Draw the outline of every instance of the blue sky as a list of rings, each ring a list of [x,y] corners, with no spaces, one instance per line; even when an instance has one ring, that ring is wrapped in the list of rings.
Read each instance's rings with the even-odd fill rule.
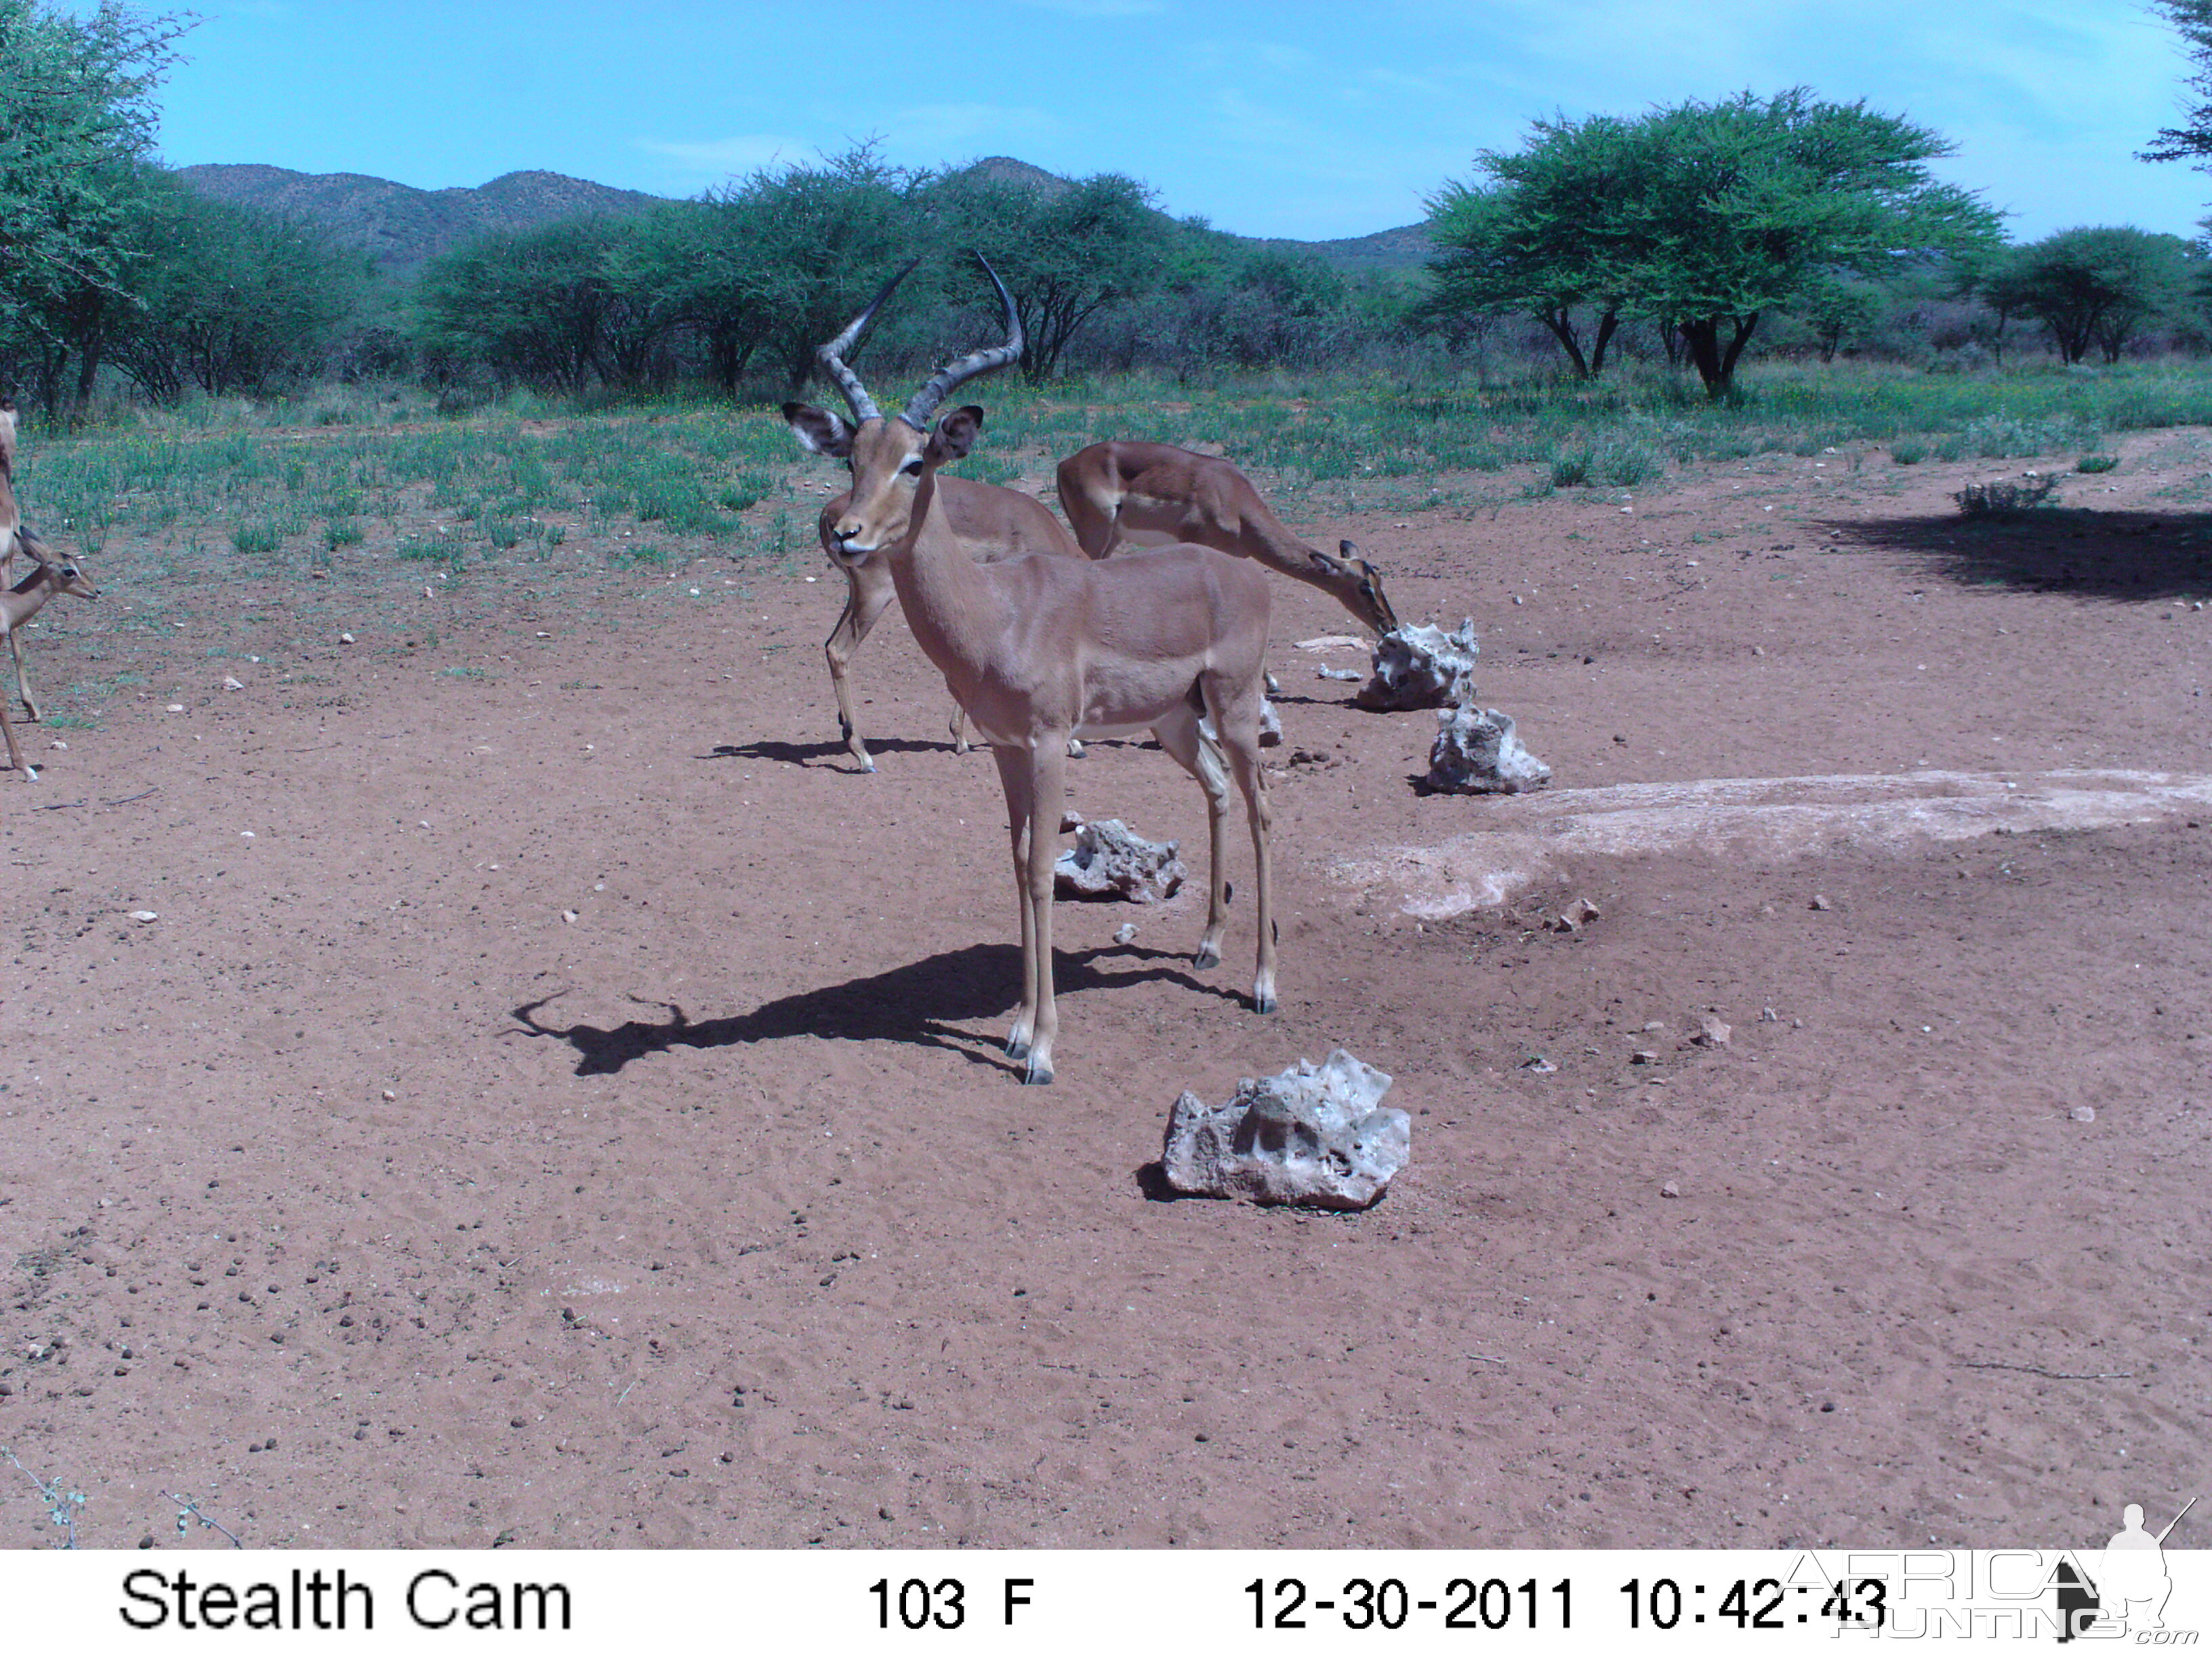
[[[1802,84],[1932,125],[1960,148],[1939,170],[2008,211],[2016,238],[2081,223],[2130,223],[2186,235],[2212,204],[2212,176],[2132,159],[2154,131],[2179,118],[2185,65],[2172,31],[2136,0],[1504,0],[1236,4],[1191,0],[1035,0],[830,6],[425,0],[208,0],[163,95],[162,154],[172,163],[261,161],[308,172],[357,172],[427,187],[479,184],[507,171],[536,167],[678,197],[779,160],[805,160],[874,136],[890,161],[923,167],[1006,153],[1066,174],[1123,171],[1153,185],[1164,207],[1244,234],[1317,238],[1359,234],[1419,219],[1423,198],[1486,148],[1514,148],[1539,114],[1632,113],[1656,104]]]

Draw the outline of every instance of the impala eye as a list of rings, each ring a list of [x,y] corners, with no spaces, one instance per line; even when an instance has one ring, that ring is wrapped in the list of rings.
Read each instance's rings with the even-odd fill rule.
[[[902,474],[918,477],[922,472],[924,462],[921,457],[916,456],[904,464],[901,469]]]

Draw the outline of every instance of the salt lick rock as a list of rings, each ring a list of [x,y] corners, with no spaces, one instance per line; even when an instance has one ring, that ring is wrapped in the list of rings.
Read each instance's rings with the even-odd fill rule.
[[[1495,709],[1480,709],[1468,703],[1439,714],[1439,732],[1432,747],[1427,783],[1431,789],[1446,793],[1518,793],[1542,787],[1552,781],[1552,769],[1528,752],[1518,739],[1512,718]]]
[[[1373,650],[1373,676],[1354,696],[1361,708],[1379,710],[1399,710],[1442,707],[1465,700],[1473,695],[1472,674],[1479,650],[1469,618],[1463,621],[1459,629],[1449,633],[1436,626],[1401,627],[1381,636]]]
[[[1054,866],[1055,892],[1060,896],[1094,898],[1119,897],[1139,903],[1157,903],[1175,894],[1186,878],[1188,872],[1178,855],[1178,842],[1153,843],[1133,833],[1118,819],[1087,821],[1075,818],[1076,845],[1060,853]]]
[[[1410,1153],[1410,1119],[1407,1112],[1377,1104],[1393,1079],[1340,1048],[1319,1066],[1305,1060],[1266,1080],[1243,1079],[1230,1102],[1211,1108],[1189,1091],[1182,1092],[1171,1110],[1162,1156],[1168,1184],[1181,1193],[1343,1210],[1363,1210],[1378,1200]]]

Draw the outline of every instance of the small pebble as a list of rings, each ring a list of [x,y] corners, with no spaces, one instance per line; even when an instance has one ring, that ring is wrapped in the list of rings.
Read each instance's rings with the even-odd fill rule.
[[[1811,900],[1809,907],[1814,911],[1825,912],[1832,908],[1830,902],[1824,895],[1815,894]]]
[[[128,913],[131,919],[142,924],[151,923],[159,920],[158,913],[145,908]]]
[[[226,676],[222,684],[222,690],[234,691],[246,689],[243,683],[233,676]]]
[[[1138,930],[1134,923],[1125,923],[1117,929],[1113,936],[1115,942],[1118,945],[1126,945],[1129,944],[1137,937]]]
[[[65,740],[55,739],[49,744],[52,749],[58,750],[67,750],[68,745]]]
[[[2084,1104],[2071,1109],[2069,1115],[2071,1120],[2077,1122],[2085,1123],[2094,1122],[2097,1115],[2094,1107]]]
[[[180,703],[173,703],[167,706],[167,712],[176,713],[185,712],[184,705]]]
[[[396,1091],[388,1087],[381,1091],[382,1098],[388,1102],[397,1100]]]
[[[1678,1183],[1673,1181],[1668,1181],[1662,1184],[1659,1193],[1662,1198],[1675,1199],[1680,1197],[1680,1190]]]
[[[339,637],[339,642],[343,644],[351,644],[356,642],[354,635],[349,632],[342,632]]]

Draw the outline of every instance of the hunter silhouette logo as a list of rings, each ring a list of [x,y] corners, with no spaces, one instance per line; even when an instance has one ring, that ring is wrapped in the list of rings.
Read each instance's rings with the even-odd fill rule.
[[[2087,1577],[2069,1560],[2062,1560],[2053,1577],[2063,1629],[2057,1638],[2062,1643],[2073,1640],[2098,1624],[2106,1624],[2111,1634],[2164,1631],[2162,1613],[2172,1586],[2161,1549],[2164,1540],[2196,1504],[2194,1495],[2166,1527],[2154,1535],[2144,1529],[2142,1506],[2130,1503],[2123,1510],[2123,1529],[2108,1540],[2093,1578]]]

